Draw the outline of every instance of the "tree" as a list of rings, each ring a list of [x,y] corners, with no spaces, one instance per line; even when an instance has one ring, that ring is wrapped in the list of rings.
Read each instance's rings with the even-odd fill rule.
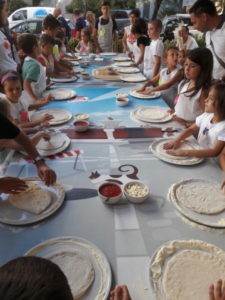
[[[89,10],[95,12],[93,13],[98,13],[100,11],[100,7],[102,2],[102,0],[74,0],[70,2],[71,3],[67,5],[66,8],[67,13],[72,13],[75,8],[79,9],[84,13]]]
[[[20,8],[26,7],[28,5],[22,0],[12,0],[10,1],[9,2],[9,14],[10,14],[16,10]]]
[[[161,4],[163,0],[155,0],[155,4],[154,11],[152,15],[152,20],[157,18],[157,15],[160,8]]]

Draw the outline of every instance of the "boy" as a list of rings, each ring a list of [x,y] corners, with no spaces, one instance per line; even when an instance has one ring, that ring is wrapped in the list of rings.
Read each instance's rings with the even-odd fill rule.
[[[148,35],[151,40],[151,41],[150,45],[145,48],[144,61],[144,75],[148,78],[150,79],[154,77],[159,73],[161,65],[161,62],[163,54],[163,50],[164,48],[163,43],[160,39],[160,34],[162,27],[162,23],[159,19],[155,19],[148,24]]]
[[[27,55],[24,61],[22,69],[23,84],[25,92],[26,92],[29,98],[29,104],[30,104],[28,108],[30,110],[35,109],[41,106],[48,104],[50,100],[49,98],[45,99],[42,98],[42,94],[46,87],[46,75],[45,68],[39,63],[37,59],[40,52],[36,36],[30,33],[24,33],[19,36],[18,41],[18,45],[21,50]],[[32,103],[30,103],[31,99]]]
[[[113,51],[117,52],[117,25],[115,21],[111,18],[110,13],[110,6],[109,2],[106,1],[102,3],[101,8],[102,16],[97,19],[96,22],[94,31],[93,36],[95,41],[96,47],[97,52],[111,52]],[[113,45],[113,40],[114,42],[114,48]]]

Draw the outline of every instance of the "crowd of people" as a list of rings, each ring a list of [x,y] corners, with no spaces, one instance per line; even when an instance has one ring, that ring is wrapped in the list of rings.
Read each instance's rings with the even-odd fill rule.
[[[197,0],[189,11],[192,22],[195,28],[205,34],[206,48],[200,48],[186,26],[180,26],[177,38],[177,45],[165,48],[160,35],[162,28],[162,22],[158,19],[152,20],[148,23],[140,17],[139,11],[135,9],[129,13],[130,25],[124,28],[124,35],[122,40],[123,50],[133,61],[133,67],[138,67],[149,80],[137,91],[146,95],[160,90],[175,120],[187,128],[173,141],[164,145],[168,153],[176,156],[219,157],[220,166],[225,172],[225,49],[225,15],[219,15],[214,4],[211,0]],[[29,112],[47,104],[52,100],[51,96],[44,98],[43,93],[47,86],[46,77],[70,77],[75,75],[71,64],[64,60],[67,55],[69,41],[71,34],[79,40],[74,52],[89,54],[93,52],[117,52],[118,46],[117,24],[111,16],[109,2],[103,2],[101,6],[101,16],[97,19],[92,11],[88,11],[85,19],[79,9],[74,10],[73,17],[76,22],[73,34],[59,7],[55,9],[53,15],[47,15],[43,21],[43,31],[39,41],[34,34],[24,33],[19,36],[15,45],[8,33],[7,25],[8,9],[6,0],[0,0],[0,89],[1,93],[0,102],[0,159],[3,152],[9,149],[19,150],[24,149],[32,158],[37,168],[38,175],[48,185],[54,184],[56,180],[56,173],[47,166],[44,160],[36,150],[35,145],[43,138],[47,140],[51,137],[43,131],[53,117],[47,114],[34,122],[29,122]],[[20,258],[0,268],[0,299],[39,299],[34,297],[19,298],[21,290],[17,290],[17,284],[11,282],[16,273],[11,274],[13,265],[13,272],[18,271],[18,277],[22,267],[26,275],[26,269],[31,273],[42,272],[36,277],[32,277],[33,281],[45,278],[49,274],[44,272],[45,268],[57,268],[53,264],[33,258]],[[11,177],[0,178],[0,193],[18,193],[27,189],[27,185],[23,180]],[[198,141],[202,149],[198,150],[180,150],[179,147],[185,138],[198,132]],[[220,279],[215,288],[211,285],[209,291],[209,300],[225,300],[225,290]],[[110,300],[129,300],[130,296],[126,286],[118,286],[111,292]],[[53,291],[54,299],[72,299],[70,290],[63,274],[56,270],[64,281],[66,296],[58,294],[58,290]],[[29,277],[19,278],[23,285],[18,285],[20,289],[26,288]],[[35,268],[43,263],[44,269]],[[50,295],[52,291],[48,291],[45,295]],[[53,299],[48,297],[40,299]]]

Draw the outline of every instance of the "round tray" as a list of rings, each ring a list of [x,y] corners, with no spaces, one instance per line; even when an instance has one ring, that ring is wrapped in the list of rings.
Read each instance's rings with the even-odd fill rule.
[[[47,190],[51,193],[52,199],[50,206],[44,211],[40,214],[35,214],[27,212],[28,211],[21,210],[13,206],[9,201],[5,200],[0,200],[0,222],[10,225],[25,225],[32,224],[47,218],[57,211],[63,203],[65,196],[65,192],[62,186],[57,182],[54,186],[48,187],[38,178],[34,178],[30,177],[31,178],[24,178],[25,181],[31,181],[39,185],[42,189]]]
[[[110,266],[108,261],[106,257],[100,249],[95,245],[87,240],[77,237],[59,237],[57,238],[51,239],[37,245],[29,250],[24,254],[27,256],[38,256],[44,258],[50,257],[54,254],[56,254],[68,251],[71,252],[75,251],[80,252],[88,257],[91,261],[94,268],[95,273],[95,277],[94,282],[82,298],[82,300],[88,300],[99,299],[104,300],[108,299],[109,292],[110,292],[112,277]]]

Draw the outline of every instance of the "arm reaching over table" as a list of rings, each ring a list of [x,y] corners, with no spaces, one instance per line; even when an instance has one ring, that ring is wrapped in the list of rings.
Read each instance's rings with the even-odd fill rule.
[[[26,185],[25,181],[22,180],[18,178],[10,177],[3,177],[5,178],[0,178],[0,193],[15,194],[19,193],[20,192],[24,191],[27,189],[27,185]]]
[[[12,139],[15,141],[24,148],[24,149],[29,155],[33,160],[37,168],[37,171],[40,178],[44,181],[46,185],[51,185],[55,183],[56,181],[56,173],[50,168],[46,165],[44,161],[40,156],[38,152],[31,142],[30,139],[13,124],[2,114],[0,112],[0,139]]]
[[[225,300],[225,286],[222,287],[223,283],[221,279],[220,278],[217,282],[216,286],[214,289],[214,284],[210,285],[209,290],[209,300]]]

